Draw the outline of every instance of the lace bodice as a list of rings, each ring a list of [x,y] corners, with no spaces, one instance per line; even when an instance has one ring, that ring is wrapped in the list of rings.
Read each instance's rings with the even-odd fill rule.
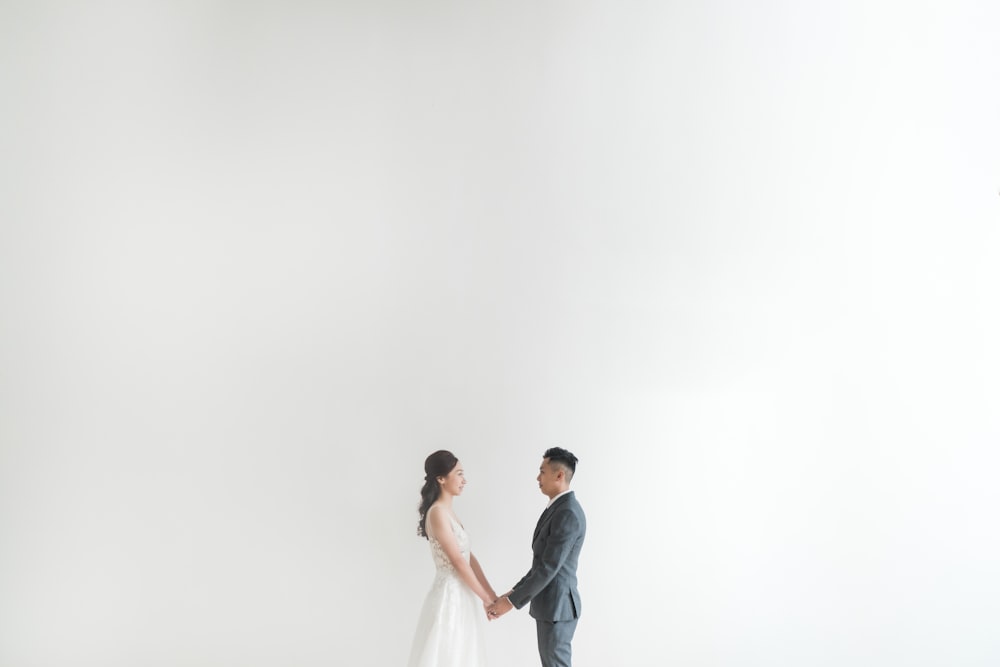
[[[438,573],[455,573],[455,568],[445,552],[440,542],[435,537],[428,537],[431,549],[431,553]],[[453,533],[455,535],[461,554],[465,560],[469,560],[470,554],[470,544],[468,536],[463,527],[456,521],[454,517],[449,516],[450,521]]]

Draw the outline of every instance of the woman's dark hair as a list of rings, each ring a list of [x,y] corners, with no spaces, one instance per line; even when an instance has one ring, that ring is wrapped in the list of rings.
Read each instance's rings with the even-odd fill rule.
[[[437,481],[437,477],[445,477],[457,466],[458,460],[450,451],[440,450],[431,454],[426,458],[424,466],[425,473],[424,482],[421,492],[421,501],[419,507],[418,535],[426,538],[426,515],[428,510],[441,495],[441,489]]]

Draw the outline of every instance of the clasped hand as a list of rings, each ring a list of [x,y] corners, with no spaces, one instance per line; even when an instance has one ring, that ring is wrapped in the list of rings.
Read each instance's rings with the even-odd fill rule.
[[[505,594],[499,597],[491,603],[484,603],[484,607],[486,611],[487,618],[492,621],[502,616],[510,611],[513,607],[507,596],[509,594]]]

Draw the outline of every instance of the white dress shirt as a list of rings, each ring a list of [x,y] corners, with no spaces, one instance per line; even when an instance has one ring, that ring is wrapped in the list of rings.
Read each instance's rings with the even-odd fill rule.
[[[564,495],[571,492],[571,489],[567,489],[567,490],[560,493],[556,496],[550,500],[546,507],[547,508],[551,506],[556,500]]]

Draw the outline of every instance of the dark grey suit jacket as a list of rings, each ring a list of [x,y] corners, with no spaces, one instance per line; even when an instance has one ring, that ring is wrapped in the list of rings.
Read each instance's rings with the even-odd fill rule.
[[[586,516],[572,491],[559,498],[543,512],[537,524],[532,543],[533,559],[531,570],[514,586],[509,596],[511,602],[518,610],[530,601],[529,615],[538,620],[565,621],[580,617],[581,603],[577,585],[577,570],[579,555],[586,535]]]

